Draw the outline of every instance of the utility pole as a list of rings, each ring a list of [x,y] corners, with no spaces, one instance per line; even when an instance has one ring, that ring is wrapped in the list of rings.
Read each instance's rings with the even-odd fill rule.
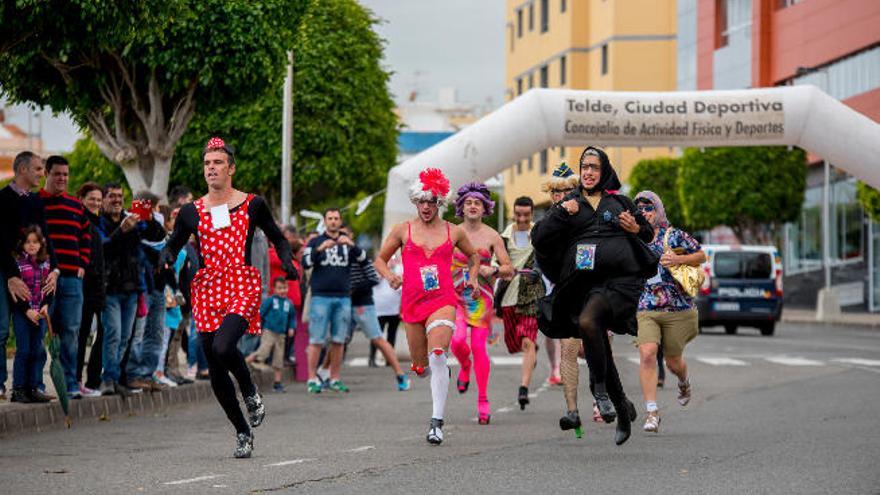
[[[282,142],[281,205],[281,220],[284,225],[291,223],[292,193],[292,157],[293,135],[293,103],[292,99],[293,79],[293,51],[287,51],[288,58],[287,73],[285,79],[283,95],[283,119]]]

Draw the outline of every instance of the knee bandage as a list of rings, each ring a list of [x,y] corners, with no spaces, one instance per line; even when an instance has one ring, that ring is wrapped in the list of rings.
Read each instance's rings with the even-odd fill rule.
[[[426,328],[426,335],[430,333],[434,329],[441,326],[446,326],[455,331],[455,323],[452,321],[444,319],[438,319],[430,323]]]

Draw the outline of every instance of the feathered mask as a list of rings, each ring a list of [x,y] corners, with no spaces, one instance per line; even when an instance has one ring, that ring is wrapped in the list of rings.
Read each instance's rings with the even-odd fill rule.
[[[455,201],[456,211],[456,216],[460,218],[464,218],[463,209],[465,200],[470,197],[477,198],[483,202],[484,207],[483,218],[492,215],[493,210],[495,203],[491,199],[489,188],[485,184],[475,182],[466,184],[457,190],[457,197]]]
[[[410,199],[415,204],[421,201],[425,201],[436,200],[439,206],[445,206],[450,189],[450,183],[441,170],[434,168],[428,168],[421,172],[417,181],[414,181],[410,188]]]

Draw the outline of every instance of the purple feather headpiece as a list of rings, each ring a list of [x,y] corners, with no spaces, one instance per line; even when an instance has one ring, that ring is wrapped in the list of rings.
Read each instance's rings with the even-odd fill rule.
[[[495,202],[491,200],[490,192],[487,186],[483,183],[473,182],[464,185],[457,190],[457,197],[455,202],[456,212],[456,216],[460,218],[464,217],[463,211],[464,201],[469,197],[475,197],[483,202],[484,207],[483,218],[492,215]]]

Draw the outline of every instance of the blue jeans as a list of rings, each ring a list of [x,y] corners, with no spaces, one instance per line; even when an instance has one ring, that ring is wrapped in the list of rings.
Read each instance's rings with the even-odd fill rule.
[[[107,294],[105,308],[102,314],[102,322],[104,326],[104,338],[102,344],[102,381],[118,382],[121,373],[120,364],[131,334],[137,308],[137,296],[135,292],[117,294]]]
[[[330,340],[334,343],[341,344],[346,342],[348,336],[351,317],[351,297],[336,297],[312,296],[309,311],[309,343],[315,345],[322,345],[326,343],[329,334]]]
[[[163,291],[153,290],[148,296],[148,312],[140,341],[133,343],[129,356],[126,371],[129,379],[146,378],[151,378],[153,373],[157,369],[160,353],[161,355],[164,330],[165,306],[165,300]]]
[[[5,383],[8,377],[7,366],[5,356],[7,342],[9,333],[10,315],[10,303],[8,300],[8,292],[6,279],[0,282],[0,362],[0,388],[5,388]]]
[[[42,379],[43,367],[46,361],[46,353],[43,343],[47,328],[45,320],[41,319],[39,325],[35,325],[20,311],[16,310],[13,316],[13,325],[16,342],[16,349],[13,367],[13,389],[21,389],[28,390],[36,388]]]
[[[52,317],[53,329],[60,338],[60,362],[63,370],[68,392],[79,391],[76,371],[77,367],[78,337],[82,315],[83,297],[82,279],[75,276],[60,276],[58,280],[55,294],[50,310]]]
[[[363,306],[354,306],[352,309],[352,320],[353,326],[359,327],[370,341],[374,340],[383,336],[376,311],[375,305],[365,305]]]
[[[208,363],[202,347],[199,343],[198,334],[195,324],[195,320],[191,316],[190,321],[190,326],[188,334],[188,366],[191,367],[197,364],[197,371],[208,370]]]

